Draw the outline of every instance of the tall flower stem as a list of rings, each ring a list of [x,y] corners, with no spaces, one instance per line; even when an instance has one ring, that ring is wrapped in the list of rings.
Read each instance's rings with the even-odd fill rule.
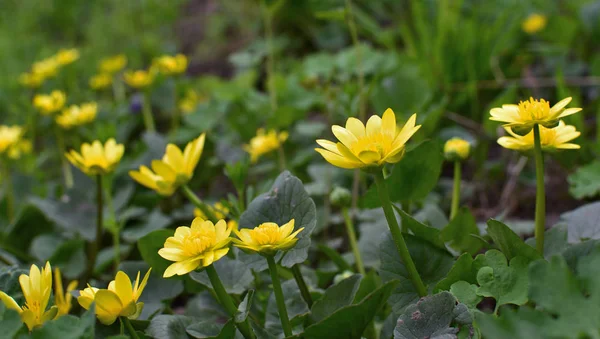
[[[130,321],[128,318],[123,316],[124,317],[120,317],[120,318],[125,325],[125,326],[133,339],[139,339],[139,337],[137,334]]]
[[[93,273],[96,263],[98,252],[101,244],[103,227],[103,194],[102,175],[96,175],[97,191],[97,217],[95,237],[89,244],[88,249],[88,260],[86,273],[82,283],[85,284],[93,275]]]
[[[412,259],[396,219],[389,196],[388,189],[382,171],[377,171],[375,174],[375,180],[377,187],[379,196],[390,231],[399,255],[416,290],[420,297],[427,296],[427,290],[420,276]]]
[[[543,255],[544,249],[545,216],[545,197],[544,174],[544,163],[542,150],[541,146],[540,129],[538,124],[535,124],[533,128],[534,132],[534,152],[536,168],[536,189],[537,187],[536,196],[535,221],[535,229],[536,247],[539,253]]]
[[[151,107],[150,96],[149,94],[146,90],[143,95],[142,111],[143,119],[146,131],[151,132],[155,132],[156,130]]]
[[[212,209],[205,204],[187,185],[182,185],[183,192],[190,201],[197,207],[198,207],[207,218],[214,223],[215,223],[219,220],[218,219],[213,212]]]
[[[458,211],[460,202],[460,198],[461,176],[461,163],[458,159],[454,163],[454,177],[453,190],[451,208],[450,217],[451,221],[456,215]]]
[[[230,296],[226,291],[213,265],[210,265],[205,268],[206,271],[214,291],[221,304],[226,310],[230,316],[235,317],[238,311],[233,301]],[[239,330],[246,339],[253,339],[256,337],[250,327],[248,320],[241,323],[235,323]]]
[[[14,216],[14,192],[12,184],[12,179],[10,169],[7,163],[4,163],[2,167],[3,171],[3,179],[5,182],[5,192],[6,206],[7,210],[6,212],[9,223],[12,223]]]
[[[171,131],[172,133],[176,133],[180,125],[181,116],[181,112],[178,107],[178,102],[177,98],[178,90],[177,91],[179,78],[174,76],[173,81],[174,85],[173,100],[173,110],[171,118]]]
[[[283,147],[283,146],[280,142],[278,149],[278,154],[279,168],[282,173],[286,168],[286,164],[285,153]]]
[[[272,18],[272,14],[265,0],[261,0],[261,9],[263,13],[263,20],[265,32],[265,38],[267,46],[266,75],[267,73],[267,87],[269,94],[270,103],[271,109],[271,115],[274,116],[277,109],[277,95],[275,85],[273,80],[274,72],[274,66],[275,62],[274,60],[273,37]]]
[[[300,290],[301,294],[302,297],[307,304],[309,308],[311,308],[313,303],[312,297],[305,281],[300,270],[300,266],[296,263],[291,269],[295,280]]]
[[[285,336],[285,337],[289,337],[293,335],[292,328],[287,311],[284,297],[280,281],[277,270],[277,266],[274,259],[274,256],[266,256],[267,261],[272,280],[273,288],[277,305],[281,322]]]
[[[72,170],[65,156],[66,148],[64,139],[64,135],[57,125],[55,131],[56,133],[56,137],[58,150],[61,158],[61,162],[65,186],[68,190],[73,187],[73,177]]]
[[[342,214],[345,222],[346,229],[348,236],[351,248],[354,255],[358,272],[364,276],[366,276],[366,273],[361,256],[358,246],[356,235],[353,223],[348,212],[348,208],[344,207],[342,210]]]

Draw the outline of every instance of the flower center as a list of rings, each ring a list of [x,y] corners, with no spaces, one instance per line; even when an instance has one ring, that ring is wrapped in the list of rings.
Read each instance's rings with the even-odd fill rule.
[[[531,98],[527,101],[522,101],[518,104],[519,110],[519,114],[523,119],[527,119],[540,120],[549,117],[550,113],[550,109],[549,102],[545,101],[544,99],[538,100]]]
[[[183,239],[183,250],[185,254],[189,256],[193,256],[198,255],[204,253],[208,249],[212,248],[215,244],[216,234],[214,230],[204,229],[193,232],[188,236]]]
[[[393,137],[387,134],[381,133],[373,134],[360,138],[352,145],[350,149],[352,153],[360,157],[360,154],[366,152],[374,152],[379,155],[377,161],[385,157],[392,149]]]
[[[282,239],[279,232],[279,228],[276,224],[270,223],[265,223],[267,224],[262,224],[251,231],[251,236],[258,244],[263,245],[267,245],[276,244]]]

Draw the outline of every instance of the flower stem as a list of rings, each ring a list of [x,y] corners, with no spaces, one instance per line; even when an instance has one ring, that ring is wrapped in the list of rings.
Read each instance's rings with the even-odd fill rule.
[[[232,317],[235,317],[238,311],[230,296],[226,291],[213,265],[210,265],[205,268],[214,291],[221,304]],[[250,327],[248,320],[246,318],[246,321],[239,323],[236,322],[236,325],[244,337],[248,339],[256,338]]]
[[[450,217],[451,221],[456,215],[458,211],[460,202],[460,198],[461,176],[461,163],[457,159],[454,163],[454,177],[453,190],[451,208]]]
[[[97,191],[97,215],[96,232],[95,239],[89,243],[87,268],[86,272],[85,279],[83,279],[83,284],[87,283],[92,276],[95,266],[98,252],[100,247],[102,235],[103,227],[103,196],[102,175],[96,175]]]
[[[342,210],[342,214],[345,222],[346,229],[348,236],[351,248],[354,255],[358,272],[364,276],[366,276],[366,272],[363,264],[360,252],[358,246],[356,235],[353,223],[348,212],[348,208],[344,207]]]
[[[128,332],[130,333],[131,337],[135,339],[139,339],[139,337],[137,334],[130,321],[127,317],[124,316],[120,317],[120,318],[127,328]]]
[[[296,263],[291,269],[295,280],[300,290],[301,294],[302,297],[307,304],[309,308],[311,308],[313,303],[312,297],[310,293],[307,285],[304,279],[300,270],[300,266]]]
[[[207,218],[214,223],[215,223],[219,220],[218,219],[213,212],[211,208],[204,203],[187,185],[183,185],[182,188],[184,193],[189,200],[197,207],[198,207]]]
[[[375,174],[375,180],[378,190],[379,196],[389,228],[398,251],[398,253],[416,290],[420,297],[427,296],[427,290],[421,278],[411,257],[401,231],[399,227],[389,198],[388,189],[382,171],[377,171]]]
[[[8,223],[12,223],[14,216],[14,194],[10,169],[6,162],[3,167],[3,173],[5,184],[5,194],[7,213]]]
[[[541,146],[540,129],[539,125],[535,124],[533,128],[534,132],[534,151],[536,167],[536,189],[537,187],[536,196],[535,221],[535,229],[536,247],[539,253],[543,255],[544,249],[545,216],[545,197],[544,174],[544,166],[543,155]]]
[[[266,256],[272,280],[273,288],[281,322],[285,336],[285,337],[289,337],[293,335],[291,323],[290,323],[286,307],[283,293],[280,280],[277,271],[277,266],[273,256]]]
[[[68,190],[73,187],[73,176],[71,167],[68,162],[65,156],[66,148],[65,146],[64,135],[57,125],[55,132],[56,132],[56,137],[58,150],[61,158],[61,162],[65,186]]]
[[[278,154],[279,168],[281,172],[285,171],[286,167],[286,163],[285,154],[283,147],[283,146],[280,142],[278,149]]]
[[[146,131],[151,132],[156,132],[154,120],[153,118],[149,93],[145,92],[144,91],[142,107],[142,111],[143,119],[146,130]]]

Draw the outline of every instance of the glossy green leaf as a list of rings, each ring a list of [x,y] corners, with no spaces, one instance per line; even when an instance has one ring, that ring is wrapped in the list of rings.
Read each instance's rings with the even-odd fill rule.
[[[162,275],[166,269],[172,262],[168,261],[160,256],[158,252],[164,245],[167,238],[174,235],[174,231],[172,230],[163,229],[154,231],[139,239],[137,243],[138,249],[143,259],[149,266],[153,268],[153,272],[162,276]]]
[[[326,290],[321,299],[315,301],[311,309],[311,317],[314,322],[319,322],[341,308],[350,305],[353,301],[358,290],[362,279],[361,275],[355,274],[350,277],[345,279],[338,283],[333,285]]]
[[[445,277],[437,284],[434,291],[445,290],[449,290],[451,286],[455,283],[459,281],[464,281],[468,282],[472,284],[476,283],[476,278],[479,267],[477,265],[473,265],[474,261],[471,255],[467,253],[464,253],[457,259],[452,267]]]
[[[224,257],[216,262],[215,261],[214,266],[228,294],[241,294],[247,290],[253,282],[254,280],[252,273],[245,263],[239,260],[228,258],[230,257]],[[190,277],[195,281],[207,287],[212,289],[212,285],[206,271],[199,272],[195,271],[190,273]]]
[[[480,232],[475,219],[468,208],[465,207],[460,209],[457,215],[452,219],[448,225],[441,230],[441,237],[445,243],[446,241],[450,247],[460,253],[465,252],[475,255],[481,249],[482,245],[481,241],[477,238],[471,236],[471,234],[479,236]]]
[[[541,259],[541,255],[532,247],[528,245],[513,231],[506,225],[494,219],[490,219],[487,223],[488,227],[488,233],[495,243],[504,254],[506,258],[510,260],[517,256],[521,256],[530,261]]]
[[[399,208],[395,208],[401,217],[401,222],[402,228],[410,230],[410,232],[418,238],[422,239],[443,250],[446,250],[446,247],[442,239],[440,234],[440,230],[436,228],[428,226],[420,222]]]
[[[561,215],[561,217],[567,225],[568,229],[568,243],[574,243],[592,239],[600,239],[600,223],[596,222],[600,219],[600,202],[594,202],[582,206],[572,211],[567,212]]]
[[[159,315],[151,319],[150,324],[146,330],[146,334],[154,338],[171,339],[189,339],[186,329],[187,327],[200,321],[200,319],[179,315]]]
[[[478,295],[486,297],[493,297],[496,301],[496,309],[502,305],[507,304],[523,305],[528,301],[527,294],[529,284],[527,272],[529,262],[526,258],[518,256],[511,259],[509,264],[503,253],[496,250],[490,250],[483,255],[477,256],[476,261],[481,263],[481,267],[477,274],[477,282],[480,286],[477,290]]]

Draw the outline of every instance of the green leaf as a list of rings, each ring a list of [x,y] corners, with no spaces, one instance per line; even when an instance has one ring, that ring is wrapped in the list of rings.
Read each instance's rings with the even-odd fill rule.
[[[446,276],[442,280],[438,282],[434,290],[434,291],[445,290],[450,290],[451,285],[459,281],[465,281],[473,284],[476,283],[476,279],[478,267],[473,265],[474,261],[472,257],[469,253],[464,253],[458,258]]]
[[[567,241],[568,233],[566,224],[562,223],[554,226],[550,229],[545,232],[544,241],[544,258],[548,259],[555,255],[562,253],[566,249],[568,245]],[[535,247],[535,238],[533,237],[525,241],[530,247]]]
[[[462,314],[462,308],[457,305],[455,297],[446,291],[441,293],[426,297],[418,302],[407,307],[405,312],[398,320],[397,325],[394,331],[394,339],[452,338],[460,329],[456,327],[451,327],[453,320]]]
[[[402,227],[406,228],[412,232],[416,237],[422,239],[443,250],[446,250],[446,247],[440,236],[440,230],[433,227],[428,226],[420,222],[402,210],[393,205],[400,215],[401,217]]]
[[[142,222],[136,223],[131,227],[127,227],[122,231],[121,235],[124,240],[128,242],[133,243],[140,239],[142,237],[147,235],[151,232],[165,228],[172,222],[171,218],[161,213],[159,209],[154,209],[148,215]]]
[[[213,264],[228,294],[243,294],[250,286],[254,280],[252,273],[246,264],[240,260],[232,259],[228,257],[224,257]],[[194,271],[190,273],[190,277],[195,281],[207,287],[212,289],[212,285],[205,271],[198,272]]]
[[[481,241],[477,238],[471,236],[471,234],[480,235],[479,229],[475,219],[468,208],[465,207],[460,209],[457,215],[452,219],[448,225],[441,230],[441,236],[442,240],[448,243],[451,248],[461,253],[466,252],[474,255],[478,253],[482,246]]]
[[[90,338],[94,338],[95,320],[95,314],[92,308],[83,314],[80,318],[70,315],[65,315],[57,319],[45,323],[42,327],[34,329],[31,334],[31,337],[35,339],[58,338],[73,339]]]
[[[8,266],[6,267],[0,267],[0,290],[12,297],[19,305],[24,305],[25,301],[19,281],[19,277],[21,274],[25,274],[29,275],[29,271],[19,267],[20,266]]]
[[[235,325],[233,321],[229,320],[228,322],[223,325],[209,321],[205,321],[194,323],[186,327],[186,333],[195,338],[210,339],[229,339],[234,338],[236,333],[236,329]]]
[[[168,261],[160,256],[158,252],[164,245],[167,238],[173,236],[174,232],[173,230],[163,229],[154,231],[139,239],[137,244],[139,252],[146,263],[153,268],[153,272],[162,276],[167,268],[172,262]]]
[[[13,338],[19,331],[23,326],[19,313],[15,310],[9,309],[5,307],[4,303],[0,303],[0,328],[2,329],[2,333],[0,333],[0,338]]]
[[[186,328],[191,325],[198,322],[198,319],[181,315],[158,315],[151,320],[150,324],[146,330],[146,334],[154,338],[169,339],[188,339],[189,337],[187,333]]]
[[[236,323],[240,323],[244,322],[247,318],[251,309],[254,294],[254,290],[248,290],[248,292],[245,296],[241,303],[239,304],[237,313],[234,318],[234,319]]]
[[[510,260],[517,256],[521,256],[531,261],[541,259],[541,255],[532,247],[528,245],[515,233],[506,225],[494,219],[490,219],[487,223],[488,227],[487,229],[488,233],[495,243],[504,254],[506,258]]]
[[[482,333],[486,339],[526,338],[531,339],[539,339],[558,338],[558,336],[545,336],[542,330],[548,321],[549,316],[541,312],[528,308],[522,307],[515,311],[508,309],[503,310],[500,316],[498,317],[480,312],[476,314],[476,321]]]
[[[496,250],[489,250],[484,255],[480,255],[476,258],[476,262],[483,262],[477,274],[477,281],[480,286],[477,291],[478,295],[486,297],[493,297],[496,301],[496,309],[505,304],[523,305],[528,301],[527,296],[527,292],[529,284],[527,275],[527,271],[529,262],[526,258],[518,256],[511,259],[509,265],[504,254]]]
[[[298,234],[298,241],[295,246],[284,255],[280,252],[276,258],[277,261],[281,260],[281,264],[286,267],[290,267],[296,264],[304,262],[308,257],[308,251],[311,243],[310,236],[316,225],[316,210],[314,202],[307,193],[304,188],[301,181],[287,171],[283,171],[278,177],[269,192],[260,195],[251,202],[245,212],[241,215],[239,223],[239,228],[253,228],[265,222],[274,222],[281,226],[294,218],[295,224],[294,231],[304,227],[304,230]],[[256,267],[253,269],[266,269],[266,260],[262,259],[260,267]]]
[[[600,239],[600,214],[600,202],[596,202],[594,203],[586,204],[572,211],[562,214],[561,217],[567,225],[568,229],[568,243],[575,243],[591,239]]]
[[[209,291],[203,291],[188,300],[185,310],[185,315],[187,316],[217,323],[224,323],[230,319],[230,315],[226,311],[214,298]]]
[[[322,320],[341,308],[350,305],[353,301],[358,290],[362,279],[361,275],[355,274],[333,285],[327,289],[321,299],[315,301],[311,310],[311,317],[315,323]]]
[[[581,167],[567,177],[569,184],[569,191],[571,195],[577,199],[592,198],[596,196],[600,193],[600,161],[596,160],[591,163]]]
[[[458,301],[466,306],[471,310],[475,310],[480,301],[484,298],[477,294],[478,287],[474,284],[470,284],[465,281],[458,281],[450,286],[450,293],[455,296]]]
[[[430,140],[422,143],[410,151],[407,151],[403,159],[395,165],[390,176],[386,179],[388,187],[394,188],[390,192],[390,199],[395,202],[408,200],[417,201],[424,199],[437,184],[441,171],[443,160],[443,150],[441,142],[437,140]],[[373,208],[381,206],[378,197],[377,189],[374,184],[364,196],[362,202],[363,207],[368,208]]]

